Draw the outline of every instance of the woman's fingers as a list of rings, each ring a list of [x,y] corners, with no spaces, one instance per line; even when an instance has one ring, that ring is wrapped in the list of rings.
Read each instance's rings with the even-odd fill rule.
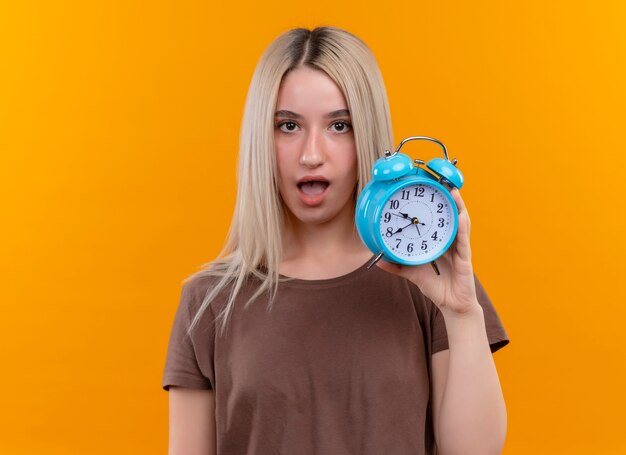
[[[456,242],[456,249],[461,259],[467,261],[471,260],[470,237],[470,218],[464,202],[460,194],[459,190],[455,188],[451,191],[452,196],[456,203],[459,210],[459,223]]]

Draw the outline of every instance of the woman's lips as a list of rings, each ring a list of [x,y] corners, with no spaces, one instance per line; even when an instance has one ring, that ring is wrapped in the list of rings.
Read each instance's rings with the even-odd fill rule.
[[[312,180],[310,181],[304,181],[297,184],[299,196],[303,203],[310,206],[315,206],[320,204],[324,199],[326,191],[329,186],[329,182],[321,180]]]

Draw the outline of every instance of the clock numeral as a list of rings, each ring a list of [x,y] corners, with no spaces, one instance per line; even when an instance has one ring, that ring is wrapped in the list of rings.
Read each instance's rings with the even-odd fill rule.
[[[386,223],[390,222],[391,217],[391,213],[390,212],[386,212],[385,214],[384,212],[384,222]]]
[[[439,218],[438,228],[439,227],[444,227],[444,220],[445,222],[444,218]]]
[[[433,235],[430,237],[434,240],[437,240],[438,239],[437,235],[437,231],[435,231]]]
[[[390,200],[390,208],[393,209],[398,209],[399,207],[399,201],[397,200]]]
[[[413,243],[409,243],[407,246],[407,252],[409,252],[409,253],[413,252],[413,245],[414,247]]]
[[[437,206],[438,208],[437,213],[443,213],[443,209],[444,205],[442,203],[438,203]]]
[[[393,234],[393,229],[390,227],[388,227],[385,235],[388,237],[391,237]]]
[[[416,187],[415,190],[415,194],[413,194],[417,197],[423,197],[424,195],[424,191],[425,191],[424,187]]]
[[[431,201],[429,202],[434,202],[434,198],[435,194],[434,191],[431,195]]]
[[[410,199],[409,198],[410,192],[407,190],[402,190],[402,194],[401,199],[406,200]]]
[[[396,239],[396,248],[400,248],[399,247],[401,243],[401,239]]]
[[[421,249],[424,250],[426,250],[428,247],[427,241],[425,240],[423,240],[421,245]]]

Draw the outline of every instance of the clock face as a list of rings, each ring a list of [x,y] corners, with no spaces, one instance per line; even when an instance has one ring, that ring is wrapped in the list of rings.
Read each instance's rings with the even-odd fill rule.
[[[388,249],[397,256],[409,262],[417,262],[435,256],[444,248],[449,245],[451,237],[455,233],[453,212],[456,208],[443,193],[439,188],[426,184],[417,184],[401,188],[388,199],[381,213],[380,224],[380,234]]]

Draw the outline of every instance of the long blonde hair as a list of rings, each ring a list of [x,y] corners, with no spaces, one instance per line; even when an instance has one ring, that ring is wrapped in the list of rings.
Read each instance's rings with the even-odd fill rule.
[[[305,66],[323,71],[339,86],[347,102],[351,116],[357,152],[358,172],[357,195],[369,180],[373,164],[383,151],[393,148],[393,137],[387,96],[381,73],[372,52],[362,40],[347,31],[334,27],[319,27],[312,30],[297,28],[280,35],[265,51],[255,69],[247,96],[241,130],[238,163],[238,188],[235,208],[227,241],[217,259],[202,265],[202,269],[186,278],[185,283],[201,276],[215,277],[188,329],[189,334],[197,325],[203,312],[222,291],[229,290],[227,303],[215,320],[221,322],[221,333],[225,330],[236,300],[246,280],[255,276],[261,283],[246,302],[245,307],[263,293],[268,293],[270,309],[278,287],[282,248],[283,208],[278,188],[274,144],[274,115],[280,84],[286,74],[297,67]]]

